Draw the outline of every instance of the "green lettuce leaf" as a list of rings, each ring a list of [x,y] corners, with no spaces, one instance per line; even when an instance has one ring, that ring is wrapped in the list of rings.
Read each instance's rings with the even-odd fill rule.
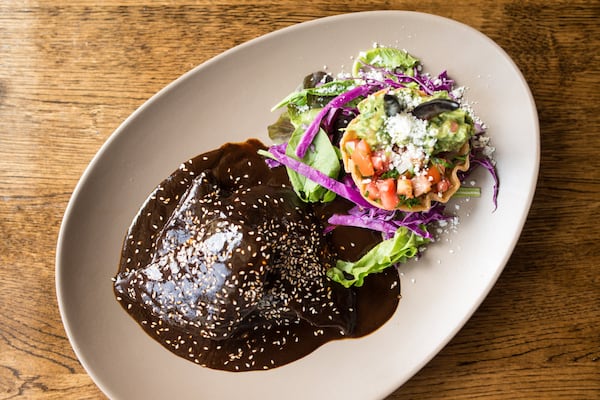
[[[384,68],[390,70],[400,69],[407,75],[413,75],[413,67],[419,63],[418,59],[412,56],[404,50],[390,47],[374,47],[361,54],[354,63],[353,68],[353,75],[358,77],[360,71],[369,66]]]
[[[286,149],[286,155],[302,162],[322,172],[332,178],[336,179],[339,175],[341,167],[338,153],[330,141],[324,130],[320,129],[307,152],[301,160],[295,155],[295,150],[304,132],[303,127],[298,127],[291,136]],[[286,169],[293,188],[296,193],[303,201],[312,203],[319,202],[331,202],[336,196],[336,194],[317,183],[289,168]]]
[[[331,98],[346,92],[357,84],[352,80],[333,80],[333,81],[325,83],[316,87],[306,88],[292,92],[271,109],[272,111],[285,106],[292,106],[302,110],[308,107],[323,107]],[[325,98],[320,103],[318,100],[319,98]]]
[[[277,121],[271,124],[267,127],[269,137],[274,143],[279,144],[288,141],[295,129],[295,127],[291,121],[290,115],[286,109],[283,113],[281,113]]]
[[[351,262],[338,260],[335,267],[329,269],[327,272],[328,277],[334,281],[339,283],[348,288],[353,285],[359,287],[363,285],[365,277],[371,274],[378,273],[389,267],[398,263],[402,263],[418,254],[420,246],[429,242],[429,240],[404,227],[400,227],[396,232],[393,238],[381,242],[374,247],[356,262]]]

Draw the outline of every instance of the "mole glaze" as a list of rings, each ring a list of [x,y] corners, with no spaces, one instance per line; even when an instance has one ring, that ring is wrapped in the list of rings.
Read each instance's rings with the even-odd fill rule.
[[[378,234],[361,228],[339,227],[324,236],[323,227],[331,214],[347,210],[352,205],[341,198],[324,205],[306,204],[299,200],[290,185],[284,167],[269,169],[257,151],[266,147],[257,140],[251,139],[244,143],[228,144],[187,161],[153,191],[132,223],[124,242],[119,269],[114,285],[117,300],[148,334],[174,354],[209,368],[232,371],[262,370],[277,367],[301,358],[328,341],[362,336],[372,332],[388,320],[396,309],[400,295],[399,277],[394,267],[368,277],[363,287],[348,289],[326,278],[326,271],[337,259],[356,260],[382,239]]]

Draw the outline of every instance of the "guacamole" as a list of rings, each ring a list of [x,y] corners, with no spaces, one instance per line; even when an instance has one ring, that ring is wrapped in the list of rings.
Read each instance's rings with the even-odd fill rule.
[[[382,91],[366,98],[358,105],[360,113],[352,127],[359,138],[366,140],[371,148],[392,152],[394,148],[413,147],[420,149],[428,157],[444,152],[458,151],[470,138],[474,132],[474,124],[471,118],[465,110],[459,108],[451,111],[445,111],[427,120],[420,119],[411,113],[417,105],[439,98],[449,98],[447,93],[438,93],[434,96],[423,96],[418,90],[403,88],[396,90]],[[391,104],[394,100],[397,104],[394,110],[390,111]]]
[[[358,105],[359,115],[350,122],[340,144],[345,170],[351,174],[363,197],[372,204],[385,209],[427,209],[430,200],[445,202],[461,185],[456,173],[458,169],[465,171],[468,167],[469,140],[475,132],[473,119],[443,90],[432,95],[426,95],[417,88],[405,87],[397,89],[383,89],[363,99]]]

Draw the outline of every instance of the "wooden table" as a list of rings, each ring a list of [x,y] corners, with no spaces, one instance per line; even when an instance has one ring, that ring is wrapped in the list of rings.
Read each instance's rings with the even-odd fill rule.
[[[104,397],[76,359],[62,326],[55,295],[54,264],[56,240],[63,212],[78,180],[89,161],[117,126],[133,111],[159,89],[193,67],[231,47],[271,31],[308,20],[341,13],[380,9],[416,10],[450,17],[482,31],[502,46],[520,67],[535,97],[540,118],[542,151],[539,181],[530,215],[514,252],[493,291],[462,330],[426,367],[388,398],[393,399],[487,398],[600,399],[600,200],[600,28],[600,2],[580,0],[554,2],[538,1],[353,1],[343,7],[332,2],[260,1],[170,1],[152,3],[137,1],[50,1],[4,0],[0,2],[0,264],[0,399],[75,399]]]

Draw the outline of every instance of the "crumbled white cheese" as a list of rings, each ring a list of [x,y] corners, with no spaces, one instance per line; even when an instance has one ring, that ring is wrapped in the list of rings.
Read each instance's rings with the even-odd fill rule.
[[[297,106],[298,112],[300,113],[304,113],[309,111],[310,109],[311,108],[307,105],[302,105],[304,106]]]
[[[473,143],[473,147],[478,148],[482,148],[488,145],[490,140],[491,139],[487,136],[483,135],[479,135],[475,137],[474,136],[472,143]]]
[[[387,118],[384,124],[384,130],[389,135],[390,145],[389,151],[391,163],[401,174],[409,170],[414,172],[418,172],[422,166],[427,164],[430,155],[437,140],[432,133],[428,131],[427,125],[427,121],[422,120],[407,112],[401,112],[391,117]],[[390,151],[394,146],[401,151]]]
[[[482,149],[482,154],[491,160],[492,163],[495,164],[494,154],[496,148],[490,145],[490,138],[484,134],[473,137],[472,144],[474,148]]]
[[[391,165],[401,174],[410,170],[416,173],[420,171],[420,167],[426,164],[428,159],[427,155],[422,148],[418,147],[411,143],[409,143],[402,149],[405,151],[397,152],[390,152],[389,156]]]
[[[386,119],[385,124],[385,129],[390,136],[393,143],[402,144],[412,143],[418,145],[424,145],[427,140],[428,140],[427,121],[417,118],[413,115],[406,112],[402,112]]]
[[[491,160],[492,164],[495,164],[495,160],[493,157],[493,156],[495,152],[495,147],[489,146],[485,146],[483,150],[483,155],[490,159],[490,162]]]
[[[390,93],[398,98],[399,102],[405,106],[405,111],[409,113],[411,111],[424,100],[419,96],[415,96],[411,90],[404,89],[400,89],[394,91]]]
[[[451,97],[452,97],[457,100],[461,100],[464,95],[464,93],[466,89],[464,86],[456,87],[456,88],[450,92]]]
[[[368,81],[369,80],[383,81],[385,80],[385,76],[383,72],[379,70],[370,70],[368,71],[362,71],[361,74],[361,78]],[[376,62],[376,59],[373,61]]]

